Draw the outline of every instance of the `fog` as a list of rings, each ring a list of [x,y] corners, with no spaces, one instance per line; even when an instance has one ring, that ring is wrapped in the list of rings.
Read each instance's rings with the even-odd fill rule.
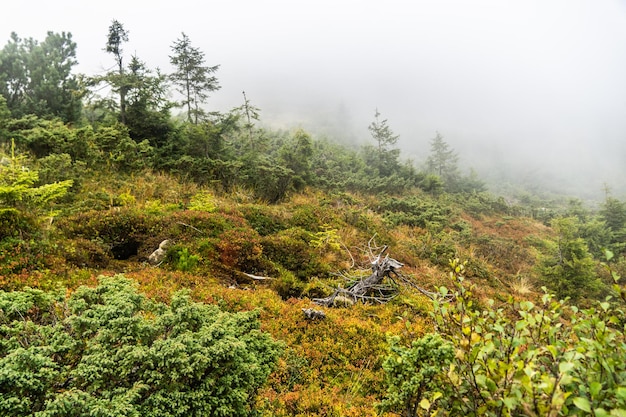
[[[128,60],[133,53],[153,68],[169,71],[170,46],[184,31],[206,55],[207,65],[221,65],[217,74],[222,88],[207,101],[208,109],[225,111],[242,104],[244,89],[252,104],[260,108],[263,124],[276,128],[304,127],[316,135],[360,145],[370,140],[367,128],[377,108],[400,138],[403,156],[421,164],[429,153],[429,142],[438,131],[460,155],[463,169],[473,168],[488,181],[534,183],[584,198],[601,198],[607,184],[618,198],[626,194],[626,2],[614,0],[423,0],[405,1],[307,0],[129,1],[86,2],[79,0],[27,0],[4,5],[0,21],[0,36],[5,44],[13,30],[20,36],[43,40],[47,30],[71,32],[78,45],[78,71],[90,75],[107,71],[115,62],[103,50],[110,21],[117,18],[131,34],[124,49]]]

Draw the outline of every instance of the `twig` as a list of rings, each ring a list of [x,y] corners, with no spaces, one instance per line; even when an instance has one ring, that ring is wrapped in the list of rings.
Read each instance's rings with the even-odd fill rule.
[[[245,275],[255,280],[272,280],[277,279],[272,277],[267,277],[259,276],[242,272]]]
[[[204,234],[205,233],[193,226],[179,221],[177,224],[185,226],[190,228],[202,234]]]
[[[341,244],[345,249],[348,253],[351,259],[352,263],[350,267],[351,268],[353,268],[354,267],[356,263],[354,258],[349,249],[342,241]]]

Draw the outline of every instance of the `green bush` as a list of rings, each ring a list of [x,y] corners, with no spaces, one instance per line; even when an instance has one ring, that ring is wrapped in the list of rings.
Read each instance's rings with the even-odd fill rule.
[[[436,265],[444,266],[448,264],[450,259],[455,258],[457,252],[455,239],[450,233],[440,232],[435,234],[429,233],[420,236],[415,242],[410,244],[410,246],[420,258],[427,259],[432,263]]]
[[[264,237],[261,241],[263,248],[264,256],[271,261],[280,265],[291,272],[299,279],[303,281],[307,281],[314,276],[322,276],[328,274],[328,266],[322,264],[317,253],[311,243],[313,235],[302,228],[296,227],[279,232],[274,235]]]
[[[239,209],[246,220],[252,228],[258,232],[261,236],[265,236],[276,233],[286,228],[283,219],[271,212],[271,206],[254,205],[244,205]]]
[[[464,283],[464,265],[455,260],[451,263],[452,277],[456,279],[456,288],[451,292],[443,287],[439,290],[442,296],[454,296],[434,300],[433,317],[439,334],[445,342],[453,345],[455,354],[451,361],[447,356],[441,356],[435,363],[440,372],[429,376],[434,385],[425,387],[437,401],[434,405],[430,400],[417,409],[419,413],[406,415],[432,415],[433,411],[443,416],[570,416],[578,415],[609,416],[626,416],[626,337],[624,332],[625,312],[607,300],[585,310],[567,304],[546,293],[538,306],[530,301],[516,302],[512,300],[498,308],[491,300],[487,310],[475,306],[471,291]],[[399,399],[408,398],[414,392],[415,384],[404,386],[392,379],[390,394],[400,386]],[[404,379],[421,381],[422,368],[408,366]],[[436,350],[442,344],[426,348],[426,358],[436,357]],[[387,367],[388,377],[393,378],[398,372],[397,367]]]
[[[59,221],[57,226],[68,238],[79,238],[99,241],[106,247],[113,258],[120,259],[127,259],[138,254],[141,246],[159,231],[155,221],[138,210],[125,208],[97,211],[91,211],[75,214]]]
[[[404,225],[425,228],[434,231],[439,231],[449,225],[454,214],[453,210],[450,206],[441,204],[434,200],[419,198],[415,196],[400,198],[393,197],[381,200],[378,210],[384,217],[387,222],[392,226]]]
[[[166,258],[168,263],[173,266],[177,270],[187,272],[193,271],[198,265],[200,258],[198,255],[191,254],[188,248],[176,245],[168,249]]]
[[[385,411],[395,410],[401,411],[403,416],[432,415],[428,412],[434,407],[433,403],[443,395],[439,390],[439,386],[444,383],[443,376],[446,369],[454,357],[454,346],[449,342],[444,341],[438,334],[428,334],[422,338],[414,340],[409,348],[401,345],[399,336],[390,339],[389,353],[382,365],[385,372],[388,389],[386,397],[382,402],[377,405],[380,410]]]
[[[218,237],[224,232],[231,229],[245,227],[245,222],[240,218],[230,215],[218,212],[210,212],[191,210],[187,210],[173,213],[163,220],[162,229],[166,231],[168,238],[179,238]]]
[[[586,299],[594,299],[603,288],[602,282],[596,276],[596,264],[584,239],[580,236],[579,221],[576,217],[554,218],[551,224],[557,235],[555,241],[547,242],[547,251],[541,257],[538,272],[545,285],[553,291],[561,298],[569,297],[575,300],[580,299],[582,294]]]
[[[137,292],[136,287],[130,280],[118,276],[111,278],[101,278],[97,288],[81,287],[67,299],[60,293],[50,293],[29,289],[20,292],[0,293],[0,406],[0,415],[16,417],[115,416],[246,416],[254,414],[254,397],[272,370],[280,352],[280,345],[266,334],[259,331],[258,312],[227,313],[214,306],[193,302],[186,292],[177,292],[169,305],[153,302]]]
[[[305,284],[300,280],[290,271],[279,268],[279,276],[271,282],[271,287],[282,299],[297,298],[301,296],[305,288]]]
[[[29,169],[27,160],[24,155],[17,154],[14,141],[12,141],[10,154],[7,159],[7,163],[0,164],[0,238],[19,236],[23,238],[25,234],[31,235],[37,233],[39,224],[42,220],[53,215],[52,204],[65,195],[72,184],[71,180],[41,185],[37,186],[39,179],[39,172]],[[0,159],[5,158],[0,151]]]

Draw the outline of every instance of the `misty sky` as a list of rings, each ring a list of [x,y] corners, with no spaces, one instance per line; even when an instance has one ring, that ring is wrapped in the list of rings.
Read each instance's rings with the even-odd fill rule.
[[[608,0],[376,0],[282,0],[146,1],[25,0],[4,4],[0,20],[0,39],[4,45],[13,30],[21,37],[43,40],[47,30],[71,32],[78,45],[78,71],[92,76],[114,66],[113,58],[103,51],[109,24],[117,18],[131,34],[125,47],[127,62],[134,53],[150,67],[169,72],[170,47],[184,30],[194,45],[206,53],[207,65],[221,65],[217,75],[222,87],[208,102],[209,109],[225,111],[241,104],[243,89],[253,104],[261,109],[262,120],[269,125],[288,128],[302,126],[316,133],[363,143],[369,140],[367,129],[377,107],[398,135],[406,155],[420,164],[428,154],[430,140],[439,131],[447,142],[461,153],[462,165],[475,168],[482,177],[501,177],[514,169],[514,179],[545,178],[562,187],[579,187],[581,195],[601,192],[605,182],[616,191],[626,191],[626,1]]]

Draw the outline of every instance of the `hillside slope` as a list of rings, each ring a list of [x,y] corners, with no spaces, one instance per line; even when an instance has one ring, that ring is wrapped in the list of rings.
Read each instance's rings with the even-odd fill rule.
[[[59,206],[59,215],[46,229],[43,241],[17,244],[13,253],[4,252],[0,282],[5,290],[30,286],[50,288],[97,284],[97,277],[122,273],[139,283],[141,291],[156,300],[168,301],[175,289],[190,288],[194,299],[217,305],[230,312],[261,308],[261,328],[286,344],[286,350],[268,384],[258,396],[258,408],[267,415],[375,415],[373,404],[381,399],[385,390],[382,360],[387,351],[387,337],[397,335],[407,342],[432,330],[431,301],[414,288],[403,286],[399,296],[387,304],[359,304],[341,308],[324,308],[325,320],[307,321],[301,309],[316,307],[310,299],[327,295],[337,286],[346,286],[345,279],[365,277],[377,248],[387,244],[390,256],[405,264],[400,273],[419,286],[432,292],[441,285],[454,286],[449,274],[449,261],[457,257],[466,262],[466,279],[475,286],[476,299],[536,299],[535,269],[538,253],[536,242],[551,238],[551,230],[535,220],[510,214],[511,209],[484,195],[455,199],[448,195],[434,196],[419,192],[410,195],[378,197],[307,190],[272,206],[258,201],[243,189],[224,195],[150,171],[131,177],[85,179],[79,194]],[[149,255],[166,239],[171,242],[164,260],[156,266],[148,262]],[[246,274],[271,278],[255,281]]]

